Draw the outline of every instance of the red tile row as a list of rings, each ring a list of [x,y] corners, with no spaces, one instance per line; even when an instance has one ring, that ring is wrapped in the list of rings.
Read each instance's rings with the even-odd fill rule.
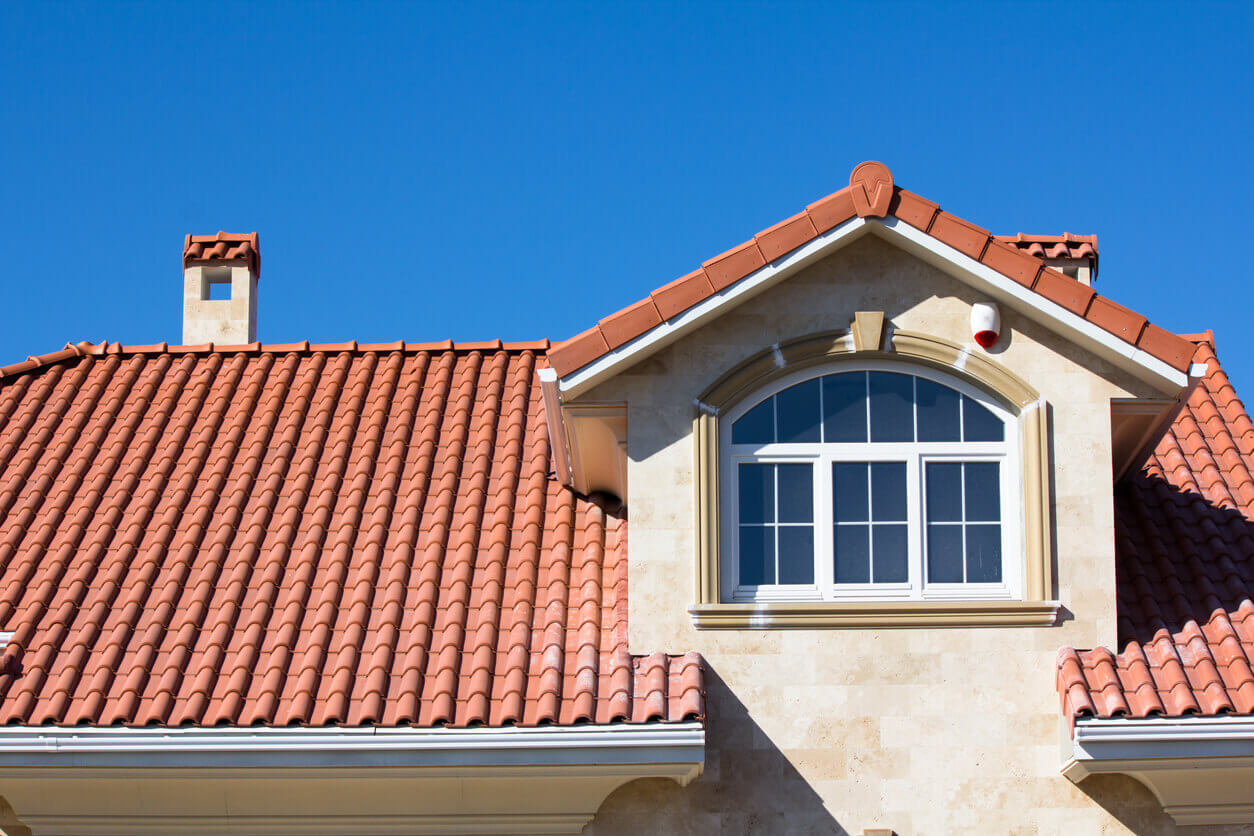
[[[563,376],[583,367],[667,321],[856,215],[881,218],[886,212],[1015,281],[1177,369],[1186,370],[1193,352],[1192,344],[1097,294],[1089,287],[1043,264],[1065,248],[1068,257],[1091,258],[1096,270],[1096,236],[993,236],[986,230],[941,210],[937,204],[892,185],[891,174],[879,163],[863,163],[851,177],[851,185],[807,207],[805,211],[772,226],[742,244],[703,263],[701,268],[654,291],[649,297],[607,317],[588,330],[554,346],[548,355],[553,368]]]
[[[0,370],[0,629],[15,632],[0,665],[0,723],[76,725],[396,725],[451,726],[677,721],[704,715],[701,662],[695,655],[633,657],[626,652],[626,523],[618,508],[575,495],[553,481],[536,367],[545,363],[545,343],[497,343],[204,347],[79,345]]]
[[[260,277],[259,233],[233,234],[220,231],[214,235],[186,235],[183,255],[183,263],[185,267],[194,264],[205,264],[217,262],[243,262],[249,266],[255,276]]]
[[[1058,656],[1057,682],[1065,716],[1131,717],[1254,713],[1254,498],[1254,427],[1217,359],[1211,334],[1195,335],[1195,362],[1208,364],[1208,372],[1140,472],[1125,478],[1116,491],[1117,596],[1120,654],[1102,648],[1086,651],[1064,648]]]

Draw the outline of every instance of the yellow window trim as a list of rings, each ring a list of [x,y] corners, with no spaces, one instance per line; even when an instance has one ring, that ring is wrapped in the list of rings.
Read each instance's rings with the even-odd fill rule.
[[[1058,608],[1052,590],[1047,411],[1039,393],[1017,375],[980,353],[973,353],[957,344],[933,335],[875,327],[883,320],[860,311],[851,330],[808,336],[764,350],[727,373],[699,396],[694,422],[696,534],[696,599],[690,610],[697,628],[944,626],[1047,626],[1054,623]],[[854,359],[904,359],[944,371],[986,391],[1019,416],[1024,513],[1024,601],[786,602],[725,603],[720,600],[719,414],[784,374],[845,358]]]

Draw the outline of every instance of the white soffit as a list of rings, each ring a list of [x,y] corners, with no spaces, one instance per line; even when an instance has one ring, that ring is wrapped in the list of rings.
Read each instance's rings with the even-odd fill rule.
[[[1128,719],[1077,719],[1061,772],[1076,784],[1091,775],[1118,773],[1135,778],[1151,790],[1167,812],[1179,825],[1254,823],[1254,797],[1249,790],[1254,784],[1254,717],[1243,716]]]
[[[704,731],[700,722],[566,727],[441,729],[383,728],[164,728],[0,727],[0,794],[9,807],[0,806],[0,830],[66,836],[229,836],[246,833],[256,836],[415,836],[419,834],[580,834],[609,794],[627,782],[641,778],[666,778],[685,785],[701,774],[704,762]]]
[[[1174,394],[1188,384],[1189,377],[1155,357],[1113,335],[1050,300],[891,215],[885,219],[852,218],[768,264],[685,311],[561,379],[559,385],[564,398],[576,397],[708,322],[730,308],[754,296],[849,243],[871,232],[1037,321],[1041,321],[1078,344],[1164,392]]]

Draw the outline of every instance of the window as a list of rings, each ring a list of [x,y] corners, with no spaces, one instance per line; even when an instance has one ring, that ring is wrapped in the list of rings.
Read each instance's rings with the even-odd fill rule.
[[[1022,598],[1021,492],[1016,417],[978,389],[927,368],[871,360],[856,370],[793,374],[727,412],[722,418],[723,598],[730,601],[988,600]]]

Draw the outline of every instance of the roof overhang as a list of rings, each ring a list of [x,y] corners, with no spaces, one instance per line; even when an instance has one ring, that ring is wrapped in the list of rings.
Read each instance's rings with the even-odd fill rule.
[[[562,401],[569,402],[745,301],[865,235],[873,233],[1026,316],[1041,323],[1153,387],[1156,391],[1175,397],[1189,382],[1190,374],[1177,369],[1141,349],[1126,342],[1062,306],[892,215],[885,217],[852,217],[653,328],[555,381]]]
[[[218,834],[244,832],[263,834],[579,833],[611,791],[636,778],[669,778],[685,785],[701,773],[704,761],[704,729],[700,722],[525,728],[420,729],[404,728],[112,728],[0,727],[0,793],[23,823],[36,834]]]
[[[1254,798],[1249,791],[1254,784],[1254,717],[1244,716],[1130,719],[1079,718],[1064,745],[1063,775],[1077,784],[1089,775],[1117,773],[1129,775],[1147,786],[1178,825],[1186,825],[1254,822]]]

